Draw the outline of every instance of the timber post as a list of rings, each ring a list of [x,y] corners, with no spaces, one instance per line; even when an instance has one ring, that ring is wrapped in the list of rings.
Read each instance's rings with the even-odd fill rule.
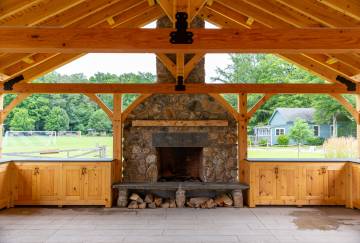
[[[113,97],[113,117],[112,121],[113,129],[113,155],[112,176],[112,182],[120,182],[122,179],[122,118],[121,120],[122,113],[121,115],[122,107],[122,95],[120,94],[114,94]]]
[[[4,109],[3,111],[4,105],[4,94],[1,94],[0,97],[0,158],[2,158],[3,146],[3,129],[5,117],[3,117],[4,115]]]
[[[245,169],[245,164],[247,157],[247,103],[247,94],[243,93],[241,93],[238,97],[238,107],[239,111],[238,124],[238,178],[240,183],[245,183],[246,172]]]

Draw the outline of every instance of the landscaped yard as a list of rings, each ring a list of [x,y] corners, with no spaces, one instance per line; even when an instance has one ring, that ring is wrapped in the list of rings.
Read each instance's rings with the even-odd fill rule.
[[[69,136],[52,137],[38,136],[21,136],[19,137],[9,137],[4,139],[3,148],[4,157],[7,158],[6,153],[19,152],[27,152],[42,151],[46,152],[41,154],[33,154],[33,156],[52,157],[67,157],[67,152],[57,153],[52,153],[57,150],[95,148],[101,146],[106,146],[106,157],[111,158],[112,156],[112,137],[90,136],[73,137]],[[297,158],[297,147],[250,147],[248,151],[248,158]],[[304,146],[301,147],[300,158],[324,158],[324,155],[322,151],[322,147],[314,147]],[[95,152],[81,157],[94,158],[98,157],[98,153]],[[84,152],[83,150],[78,152],[71,152],[70,155],[76,155]]]

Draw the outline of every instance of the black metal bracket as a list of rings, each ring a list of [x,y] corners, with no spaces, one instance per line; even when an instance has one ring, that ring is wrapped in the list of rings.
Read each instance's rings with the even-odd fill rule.
[[[193,42],[193,33],[189,31],[187,31],[188,25],[187,21],[188,17],[188,14],[185,12],[177,12],[175,18],[176,16],[176,22],[175,26],[177,30],[170,33],[170,43],[175,44],[192,44]]]
[[[183,76],[178,76],[177,78],[177,82],[175,86],[175,91],[184,91],[186,90],[186,86],[184,84],[184,80]]]
[[[3,84],[4,90],[13,90],[13,85],[23,80],[24,80],[24,79],[23,75],[18,75],[20,76],[17,76],[3,83],[5,84]]]
[[[346,86],[347,87],[347,91],[356,91],[356,83],[355,83],[352,81],[346,78],[339,75],[336,78],[336,80],[340,82]]]

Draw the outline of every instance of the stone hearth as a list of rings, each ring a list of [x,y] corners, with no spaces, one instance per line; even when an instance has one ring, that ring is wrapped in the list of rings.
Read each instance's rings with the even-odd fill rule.
[[[201,149],[201,155],[197,167],[200,170],[198,174],[202,182],[233,182],[237,181],[237,124],[232,115],[209,95],[196,95],[180,94],[178,95],[153,95],[147,99],[129,114],[125,122],[124,128],[123,157],[124,155],[123,170],[124,182],[157,182],[161,176],[161,148],[183,148],[185,147]],[[228,120],[228,126],[184,127],[150,127],[132,126],[132,120]],[[183,161],[183,165],[186,165],[187,161]],[[187,159],[191,159],[191,155]],[[190,164],[187,168],[191,168]]]

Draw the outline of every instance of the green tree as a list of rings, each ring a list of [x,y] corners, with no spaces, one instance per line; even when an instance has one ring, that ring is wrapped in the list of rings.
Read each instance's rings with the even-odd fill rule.
[[[297,119],[294,123],[293,127],[290,130],[289,134],[289,138],[293,140],[297,143],[298,147],[298,157],[299,159],[300,151],[300,144],[303,143],[313,136],[313,132],[310,128],[308,124],[305,120],[301,119]]]
[[[10,129],[14,131],[27,131],[34,130],[34,125],[35,121],[30,117],[28,112],[27,109],[19,108],[15,108],[12,113],[14,114],[10,123]]]
[[[92,114],[89,120],[88,129],[94,129],[95,131],[102,132],[110,132],[112,127],[111,121],[109,119],[107,115],[102,109],[98,109]]]
[[[338,120],[346,118],[348,120],[354,121],[353,117],[348,112],[340,103],[330,97],[326,95],[317,95],[314,101],[314,107],[316,110],[314,117],[316,123],[321,124],[332,124],[333,130],[332,137],[338,137]],[[355,105],[355,100],[353,96],[344,96],[349,102]]]
[[[50,112],[50,113],[46,118],[45,125],[45,129],[51,131],[61,131],[68,130],[69,128],[69,118],[65,110],[60,107],[54,107]]]

